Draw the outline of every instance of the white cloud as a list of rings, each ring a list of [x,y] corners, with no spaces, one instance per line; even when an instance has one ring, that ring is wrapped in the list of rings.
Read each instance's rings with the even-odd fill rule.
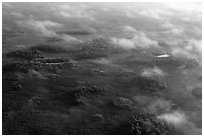
[[[164,28],[169,30],[165,31],[165,33],[175,34],[178,35],[182,34],[184,30],[182,29],[184,28],[178,27],[176,26],[171,23],[166,21],[162,26]]]
[[[137,31],[131,39],[123,38],[112,37],[111,39],[112,43],[116,45],[117,46],[121,47],[125,49],[143,48],[157,48],[158,46],[158,42],[150,39],[150,38],[146,36],[143,32]]]
[[[141,76],[148,77],[157,76],[161,76],[162,77],[166,75],[166,73],[161,70],[161,69],[156,66],[153,68],[144,69],[141,74]]]
[[[3,2],[2,5],[2,7],[7,7],[12,8],[12,7],[11,3],[7,2]]]
[[[28,29],[33,30],[37,33],[38,33],[46,37],[56,37],[66,41],[67,42],[79,42],[81,41],[76,38],[68,35],[60,35],[55,32],[52,28],[61,27],[65,27],[63,26],[65,25],[54,22],[48,20],[44,21],[35,20],[31,19],[32,20],[22,21],[17,21],[16,23],[20,26]]]
[[[147,111],[155,114],[155,113],[159,114],[160,113],[164,113],[169,112],[172,108],[172,102],[164,99],[162,98],[156,98],[155,100],[148,105],[146,109],[147,109]]]
[[[175,28],[175,27],[172,23],[168,22],[165,22],[162,26],[165,28]]]
[[[195,11],[198,12],[196,11],[201,12],[202,10],[202,4],[200,3],[195,3],[191,2],[193,3],[169,3],[165,4],[166,7],[176,10],[184,12],[193,12]]]
[[[126,9],[125,14],[126,16],[130,18],[135,18],[137,16],[135,14],[127,10]]]
[[[94,62],[101,64],[109,65],[113,62],[112,61],[105,58],[100,58],[102,59],[94,60]]]
[[[200,37],[202,37],[202,29],[196,26],[195,26],[189,30],[191,31],[191,32],[196,35]]]
[[[167,113],[162,114],[157,117],[158,119],[166,121],[167,123],[174,126],[179,132],[184,132],[181,134],[201,134],[202,132],[202,130],[198,128],[191,122],[190,122],[184,112],[177,110]]]
[[[163,7],[162,8],[160,4],[159,6],[153,7],[149,6],[145,6],[142,8],[143,9],[136,12],[139,16],[140,15],[151,18],[159,20],[162,20],[168,18],[168,16],[170,16],[174,14],[173,12]]]
[[[187,57],[185,56],[190,57],[191,55],[191,54],[184,50],[180,48],[176,48],[172,50],[172,54],[175,56],[180,57]]]
[[[186,47],[186,50],[191,51],[195,51],[199,53],[202,53],[202,41],[201,40],[191,39],[188,43]]]
[[[84,18],[92,20],[95,20],[93,16],[95,12],[90,8],[86,5],[82,4],[75,5],[71,5],[65,4],[67,5],[58,5],[59,11],[58,11],[62,16],[70,18]]]
[[[106,7],[102,7],[104,8],[100,9],[106,12],[109,12],[110,10],[110,9]]]
[[[63,27],[64,25],[54,22],[47,20],[45,21],[37,21],[42,23],[47,27]]]
[[[168,8],[167,9],[175,12],[174,17],[176,14],[178,18],[186,22],[201,22],[202,18],[202,3],[198,3],[192,2],[190,3],[170,3],[164,4],[164,7]]]
[[[156,10],[143,10],[138,13],[140,15],[146,16],[151,18],[160,19],[161,19],[161,17]]]
[[[139,16],[143,16],[145,17],[159,20],[174,19],[181,21],[190,22],[201,22],[202,16],[202,4],[200,3],[167,3],[149,4],[145,3],[143,4],[134,4],[131,6],[127,6],[125,9],[125,15],[130,18],[134,18]]]
[[[137,32],[137,30],[131,26],[126,25],[122,27],[123,32],[124,31],[131,32]]]
[[[56,36],[56,33],[52,30],[47,27],[49,27],[51,26],[49,25],[54,26],[52,25],[57,23],[51,23],[51,21],[38,21],[31,19],[32,20],[22,21],[17,21],[17,24],[22,27],[24,27],[31,30],[35,30],[35,31],[40,33],[45,36],[52,37],[52,36]]]
[[[202,54],[202,42],[201,40],[191,39],[190,40],[184,43],[183,43],[180,41],[174,43],[175,45],[172,44],[171,51],[172,55],[176,56],[177,57],[182,57],[186,58],[184,57],[191,58],[200,59],[200,58]]]
[[[64,11],[60,12],[61,15],[65,17],[71,17],[73,16],[69,13],[65,12],[62,12]]]
[[[121,6],[122,7],[118,10],[121,10],[122,8],[123,14],[124,12],[126,16],[130,18],[135,18],[139,16],[137,15],[146,17],[151,18],[158,19],[162,19],[162,16],[160,16],[166,14],[169,12],[159,9],[158,4],[157,7],[153,7],[149,5],[151,4],[143,3],[139,3],[137,4],[135,3],[131,5],[127,5]]]
[[[133,97],[133,100],[137,102],[139,106],[141,106],[144,111],[150,113],[158,114],[158,115],[171,112],[172,108],[176,105],[170,100],[167,100],[164,98],[153,96],[144,96],[138,95]]]
[[[171,29],[168,33],[171,33],[179,35],[182,34],[183,30],[181,29],[173,28],[175,29]]]
[[[59,37],[67,42],[82,42],[80,40],[76,38],[69,35],[62,35]]]
[[[186,117],[184,113],[177,111],[176,111],[169,113],[165,113],[161,115],[158,116],[158,119],[164,120],[169,123],[174,125],[178,125],[182,124],[182,123],[187,121]]]
[[[131,49],[136,48],[133,40],[132,39],[118,38],[115,37],[111,38],[111,39],[113,43],[114,44],[125,49]]]
[[[23,14],[15,12],[12,12],[11,15],[15,16],[17,18],[24,18],[25,16]]]

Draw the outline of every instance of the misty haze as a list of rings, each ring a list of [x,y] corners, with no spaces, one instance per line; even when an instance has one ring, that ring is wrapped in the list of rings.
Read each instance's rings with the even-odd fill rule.
[[[196,3],[47,3],[4,3],[2,5],[2,128],[2,133],[6,135],[156,135],[198,135],[202,134],[202,3]]]

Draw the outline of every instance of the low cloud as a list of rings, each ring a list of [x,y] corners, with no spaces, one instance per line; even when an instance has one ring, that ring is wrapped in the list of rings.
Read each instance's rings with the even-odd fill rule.
[[[143,48],[157,48],[158,46],[158,42],[149,38],[150,37],[147,37],[145,33],[138,31],[137,31],[132,38],[128,39],[126,38],[122,38],[112,37],[111,39],[112,43],[119,47],[126,49],[130,49]],[[132,28],[127,28],[130,29]]]
[[[164,28],[168,30],[163,33],[166,33],[180,35],[182,34],[184,30],[182,29],[184,28],[178,27],[169,22],[165,22],[162,26]]]
[[[125,10],[125,15],[130,18],[138,18],[140,16],[149,18],[159,20],[164,18],[166,16],[164,15],[169,15],[172,13],[168,11],[167,11],[160,7],[162,5],[158,4],[154,4],[153,8],[151,4],[151,7],[150,4],[144,3],[142,4],[132,4],[132,6],[123,6],[125,7],[124,12]]]
[[[178,132],[183,132],[179,134],[181,134],[185,133],[186,134],[200,134],[202,133],[202,129],[198,128],[191,122],[190,122],[184,112],[177,110],[173,111],[169,113],[166,113],[162,114],[157,117],[158,119],[166,121],[168,124],[174,126]]]
[[[87,5],[81,4],[77,4],[77,5],[75,4],[71,5],[65,4],[67,5],[58,5],[60,15],[64,16],[62,17],[73,18],[84,18],[92,20],[95,20],[93,16],[94,16],[95,12],[89,7]]]
[[[187,121],[185,114],[183,112],[176,111],[169,113],[165,113],[161,115],[158,116],[158,119],[161,119],[166,121],[167,123],[175,125],[179,125],[186,121]]]
[[[2,5],[2,7],[5,7],[12,8],[12,5],[8,2],[3,2]]]
[[[167,7],[178,11],[186,12],[190,13],[189,12],[199,11],[198,12],[202,11],[202,8],[201,3],[194,3],[190,2],[192,3],[170,3],[166,4]]]
[[[157,114],[168,112],[172,109],[172,104],[173,106],[172,102],[161,98],[156,99],[155,101],[148,105],[146,109],[147,109],[147,111],[152,113]]]
[[[137,102],[140,107],[146,112],[153,113],[157,115],[157,119],[161,120],[165,122],[169,125],[171,131],[175,134],[200,134],[202,133],[202,129],[198,127],[196,127],[195,123],[194,123],[190,121],[194,121],[195,115],[191,116],[190,116],[186,114],[190,112],[185,112],[177,108],[179,107],[178,106],[172,102],[174,101],[168,100],[164,99],[166,98],[161,98],[153,96],[142,96],[138,95],[140,96],[135,96],[134,95],[133,100]],[[175,109],[176,108],[178,109]]]
[[[175,13],[170,10],[168,10],[163,6],[159,4],[158,5],[156,4],[153,6],[151,6],[147,4],[146,6],[145,4],[143,8],[142,6],[142,9],[138,11],[137,12],[138,15],[154,19],[159,20],[163,20],[174,14]]]
[[[180,57],[185,58],[185,57],[189,58],[200,59],[202,54],[202,42],[201,40],[191,39],[190,40],[184,43],[180,42],[174,43],[177,45],[174,45],[171,49],[172,56],[173,55],[177,57]]]
[[[137,31],[134,27],[127,25],[123,26],[122,29],[123,31],[132,32],[137,32]]]
[[[61,25],[61,24],[50,21],[41,21],[30,19],[32,20],[22,21],[17,21],[16,23],[20,26],[28,29],[33,30],[45,36],[49,37],[53,37],[57,35],[55,32],[55,31],[52,30],[51,27],[60,27],[64,25]]]
[[[105,58],[100,58],[102,59],[94,60],[94,62],[101,64],[110,65],[112,63],[111,60],[109,60]]]
[[[176,105],[171,102],[173,101],[167,100],[163,98],[152,96],[134,96],[133,99],[135,101],[140,105],[145,112],[147,112],[157,114],[162,114],[171,112],[172,108]]]
[[[143,10],[141,11],[137,14],[144,16],[145,16],[156,19],[161,19],[160,15],[159,14],[156,10]]]
[[[46,27],[63,27],[64,25],[54,22],[47,20],[40,23],[44,24]]]
[[[153,68],[144,69],[141,74],[142,76],[147,77],[158,76],[162,77],[166,75],[166,73],[161,70],[161,69],[156,66]]]
[[[12,12],[11,15],[17,18],[24,18],[25,16],[23,14],[15,12]]]
[[[130,18],[135,18],[137,16],[135,14],[127,10],[126,9],[125,14],[126,16]]]
[[[136,47],[133,40],[132,39],[120,38],[115,37],[111,38],[111,39],[113,43],[114,44],[122,48],[127,49],[131,49],[136,48]]]
[[[107,12],[111,11],[110,10],[109,8],[105,7],[104,7],[100,10]]]
[[[69,35],[62,35],[59,37],[67,42],[82,42],[82,41],[76,38]]]
[[[59,28],[63,28],[64,26],[65,25],[54,22],[48,20],[44,21],[35,20],[31,19],[32,20],[22,21],[17,21],[16,23],[20,26],[30,30],[34,30],[37,33],[42,35],[46,37],[52,37],[59,38],[67,42],[79,42],[81,41],[76,38],[69,35],[60,35],[56,33],[53,29]]]

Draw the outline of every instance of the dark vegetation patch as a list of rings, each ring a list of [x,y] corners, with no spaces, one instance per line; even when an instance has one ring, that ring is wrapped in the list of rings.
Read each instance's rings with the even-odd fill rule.
[[[202,88],[198,88],[200,87],[193,89],[192,92],[191,92],[194,97],[198,99],[202,99]]]
[[[46,71],[52,73],[59,74],[60,73],[62,68],[62,64],[52,64],[38,63],[32,63],[32,68],[37,71]]]
[[[180,58],[173,57],[165,58],[159,58],[155,57],[155,58],[152,59],[154,60],[149,60],[152,62],[157,65],[161,65],[159,66],[163,65],[161,66],[166,65],[179,66],[184,64],[185,60]]]
[[[68,122],[63,128],[62,133],[62,134],[69,135],[102,135],[106,134],[106,128],[104,124],[100,122],[86,121],[88,122],[84,121],[77,121],[77,123]],[[87,115],[86,117],[88,117]]]
[[[187,60],[185,64],[185,68],[188,68],[186,69],[191,68],[195,68],[199,66],[199,63],[194,59],[190,59],[188,60]]]
[[[156,65],[163,66],[167,65],[170,66],[183,66],[184,64],[185,68],[194,68],[199,66],[199,64],[197,60],[193,59],[180,58],[174,57],[171,57],[167,58],[155,58],[151,61]]]
[[[29,69],[33,69],[37,71],[42,71],[44,70],[50,72],[56,73],[60,73],[62,68],[62,65],[64,64],[58,63],[46,63],[32,62],[28,63],[30,62],[15,62],[17,63],[12,63],[4,65],[3,68],[3,72],[7,72],[5,73],[11,72],[9,73],[17,72],[28,73],[29,71]]]
[[[7,90],[7,93],[3,93],[2,96],[3,99],[2,100],[3,105],[2,106],[2,110],[3,112],[14,111],[20,110],[22,107],[30,97],[30,94],[29,96],[27,92],[27,94],[23,92],[15,91],[17,90],[13,90],[8,92]]]
[[[3,134],[12,135],[16,135],[14,134],[18,135],[22,134],[23,135],[29,134],[31,133],[33,128],[34,128],[33,125],[35,124],[33,124],[36,120],[37,116],[35,112],[28,110],[24,110],[20,111],[16,111],[16,112],[9,115],[9,113],[5,113],[3,114],[5,118],[3,119],[9,119],[6,121],[6,125],[4,125],[3,132]]]
[[[3,74],[3,110],[4,112],[12,110],[18,110],[22,108],[25,104],[32,96],[36,94],[35,90],[37,87],[39,82],[41,82],[45,77],[42,75],[49,73],[54,74],[58,74],[62,71],[62,67],[64,64],[67,70],[67,66],[71,66],[69,68],[70,70],[73,66],[74,67],[71,62],[68,62],[68,59],[60,58],[42,58],[45,57],[41,55],[35,50],[32,51],[28,50],[26,51],[20,51],[12,52],[7,55],[12,58],[19,58],[22,60],[15,61],[11,61],[8,63],[4,63],[2,68]],[[37,77],[33,77],[32,72],[39,76]]]
[[[170,130],[169,131],[169,127],[164,123],[156,118],[154,115],[150,114],[138,114],[140,113],[136,114],[126,123],[122,124],[114,130],[112,134],[123,135],[168,135]]]
[[[25,51],[22,50],[20,51],[16,51],[8,53],[7,56],[9,58],[17,58],[25,60],[32,60],[38,58],[43,58],[43,57],[40,51],[36,50],[29,51],[27,50],[23,50]]]
[[[36,59],[35,61],[42,63],[61,63],[67,62],[71,61],[65,58],[61,58],[57,57],[59,58],[46,58]]]
[[[112,105],[118,108],[123,109],[132,109],[134,104],[133,101],[130,100],[126,98],[120,97],[118,98],[116,98],[112,100]]]
[[[2,108],[3,112],[9,111],[12,110],[19,110],[29,97],[32,96],[32,92],[30,95],[30,91],[27,91],[25,92],[21,90],[23,86],[23,80],[26,75],[27,74],[29,69],[29,65],[26,63],[12,63],[8,64],[4,64],[3,66],[2,75],[3,80],[2,83],[3,84],[2,89],[2,97],[3,97],[2,101],[3,103]]]
[[[83,47],[79,50],[79,54],[77,55],[77,59],[94,59],[102,57],[107,57],[109,55],[110,51],[110,47],[108,47],[108,43],[103,39],[102,38],[98,39],[95,39],[89,42],[83,43]]]
[[[46,38],[48,42],[58,42],[62,40],[61,38],[55,37],[49,37],[47,38]]]
[[[12,58],[18,58],[22,60],[17,62],[4,64],[3,67],[3,71],[6,72],[16,72],[16,71],[20,72],[27,73],[29,69],[33,69],[38,71],[42,71],[43,70],[55,73],[60,73],[60,72],[62,69],[62,65],[70,66],[72,69],[76,68],[70,61],[69,59],[65,58],[55,57],[57,58],[46,58],[42,55],[41,51],[35,50],[27,50],[23,51],[17,51],[11,52],[7,54],[7,57]],[[24,60],[26,61],[21,61]],[[48,51],[49,53],[49,50]]]
[[[35,93],[35,88],[37,85],[36,81],[34,80],[32,80],[26,81],[26,74],[21,80],[17,79],[18,80],[10,80],[8,79],[3,81],[4,83],[3,87],[2,88],[3,92],[2,94],[3,98],[2,100],[3,104],[2,106],[3,112],[5,112],[19,110],[22,108],[29,98],[30,99]],[[32,82],[32,85],[28,85],[27,83],[29,83]]]
[[[11,63],[7,64],[2,67],[4,73],[5,72],[18,72],[27,73],[29,69],[30,64],[29,64],[25,62],[19,62],[15,63]]]
[[[74,92],[74,102],[78,103],[79,104],[83,104],[83,98],[86,97],[90,97],[94,95],[100,94],[104,92],[105,92],[105,90],[96,86],[86,87],[87,86],[84,86],[74,89],[73,94]]]
[[[20,110],[27,102],[27,100],[31,98],[36,93],[35,89],[38,85],[38,79],[36,80],[33,76],[32,78],[28,77],[28,73],[30,72],[24,73],[26,72],[13,72],[7,73],[3,72],[3,85],[2,89],[3,93],[2,92],[3,100],[2,98],[3,106],[2,104],[3,112],[13,111],[16,110]],[[30,84],[31,83],[33,84]]]
[[[149,93],[154,92],[165,89],[166,87],[167,89],[167,83],[161,79],[156,77],[145,77],[139,76],[135,78],[134,78],[128,83],[127,84],[128,87],[135,87],[133,86],[137,87],[143,92]]]
[[[41,45],[34,46],[29,49],[31,50],[35,50],[40,51],[46,53],[65,53],[66,51],[66,49],[64,47],[56,45],[52,45],[40,44]]]
[[[77,70],[78,66],[73,63],[69,60],[65,58],[46,58],[42,59],[38,59],[32,62],[31,64],[33,69],[37,71],[47,71],[51,73],[58,74],[60,74],[61,73],[63,69],[70,70]]]
[[[25,33],[19,30],[15,30],[10,28],[4,28],[3,26],[2,31],[3,38],[19,37],[17,36],[21,35],[25,35],[23,34]]]
[[[64,104],[64,105],[72,107],[70,106],[73,106],[83,104],[85,104],[84,99],[88,98],[92,98],[97,95],[101,95],[101,94],[106,91],[105,90],[100,88],[96,86],[81,86],[79,87],[74,88],[69,90],[71,91],[68,91],[62,90],[57,93],[55,93],[51,95],[53,99],[54,99],[58,100]]]
[[[61,114],[54,113],[52,112],[36,111],[28,109],[23,109],[19,111],[17,111],[14,113],[5,113],[3,114],[4,120],[6,120],[8,121],[4,122],[3,133],[3,134],[10,135],[48,135],[61,134],[60,129],[61,131],[61,128],[67,120],[67,117],[65,117]]]
[[[61,135],[65,134],[74,135],[88,135],[92,134],[122,135],[169,135],[169,128],[166,124],[159,120],[152,114],[141,113],[137,113],[133,115],[130,119],[121,123],[117,121],[108,121],[107,118],[100,114],[91,115],[88,113],[82,113],[82,116],[78,119],[70,115],[59,113],[48,111],[36,111],[28,109],[22,109],[22,110],[14,112],[3,113],[3,134],[12,135],[54,135],[58,134]]]
[[[74,35],[92,35],[93,33],[89,31],[83,30],[77,30],[79,31],[76,30],[74,31],[62,31],[57,33],[61,34]]]

